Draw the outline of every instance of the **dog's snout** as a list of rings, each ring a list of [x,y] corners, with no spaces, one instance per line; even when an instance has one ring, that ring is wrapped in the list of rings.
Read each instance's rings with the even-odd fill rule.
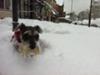
[[[34,49],[36,47],[36,43],[32,38],[29,43],[29,47],[32,49]]]

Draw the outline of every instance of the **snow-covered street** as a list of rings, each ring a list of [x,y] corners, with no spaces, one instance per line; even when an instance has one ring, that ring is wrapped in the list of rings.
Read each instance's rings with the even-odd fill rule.
[[[41,54],[34,57],[33,58],[25,59],[18,54],[14,49],[12,44],[10,41],[12,33],[12,24],[11,18],[6,18],[2,20],[0,20],[0,75],[100,75],[100,28],[89,27],[85,26],[74,25],[65,23],[55,23],[43,21],[34,20],[24,19],[20,19],[19,21],[20,23],[24,23],[27,25],[31,26],[38,25],[43,29],[43,33],[40,36],[40,44],[42,51],[41,49]]]

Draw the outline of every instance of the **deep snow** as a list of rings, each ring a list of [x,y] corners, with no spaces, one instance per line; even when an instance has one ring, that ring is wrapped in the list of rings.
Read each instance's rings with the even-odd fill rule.
[[[4,20],[0,20],[0,75],[100,75],[100,45],[100,28],[95,28],[91,27],[89,28],[85,26],[75,26],[71,24],[59,23],[54,23],[43,21],[34,20],[22,19],[18,21],[21,23],[23,23],[22,22],[28,25],[38,25],[43,29],[43,33],[40,36],[40,43],[42,51],[41,54],[36,56],[32,58],[25,59],[18,54],[14,49],[12,44],[10,41],[12,33],[11,28],[12,27],[11,22],[11,18],[5,18]]]

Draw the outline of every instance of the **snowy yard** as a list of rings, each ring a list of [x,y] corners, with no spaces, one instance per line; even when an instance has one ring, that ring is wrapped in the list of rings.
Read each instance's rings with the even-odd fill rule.
[[[11,29],[12,25],[11,24],[12,22],[10,18],[5,18],[4,20],[0,20],[0,75],[100,75],[100,28],[96,28],[92,27],[88,28],[87,26],[77,26],[65,23],[53,23],[44,21],[32,20],[24,19],[19,21],[21,24],[22,22],[28,25],[38,25],[43,29],[43,33],[40,36],[41,53],[41,54],[32,58],[28,59],[23,59],[14,49],[11,42],[10,41],[12,32]]]

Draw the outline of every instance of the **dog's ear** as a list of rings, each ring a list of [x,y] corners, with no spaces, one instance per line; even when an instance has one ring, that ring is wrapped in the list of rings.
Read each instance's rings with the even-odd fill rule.
[[[20,26],[22,28],[26,27],[27,26],[23,23],[21,23]]]
[[[34,25],[34,29],[39,33],[42,33],[43,32],[41,28],[39,27],[41,26],[36,25],[35,27]]]

